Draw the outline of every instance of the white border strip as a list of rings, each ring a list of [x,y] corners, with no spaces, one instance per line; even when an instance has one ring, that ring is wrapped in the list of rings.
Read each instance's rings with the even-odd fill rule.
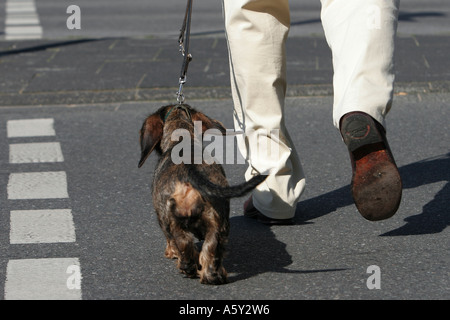
[[[36,7],[35,0],[29,0],[21,1],[15,0],[6,0],[6,7],[5,30],[5,39],[8,40],[37,39],[41,39],[43,33]]]
[[[81,275],[79,258],[43,258],[41,259],[28,259],[12,260],[8,261],[5,285],[5,300],[81,300]]]

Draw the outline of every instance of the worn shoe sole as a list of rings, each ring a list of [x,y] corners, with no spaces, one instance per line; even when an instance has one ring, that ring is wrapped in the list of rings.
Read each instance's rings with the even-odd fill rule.
[[[383,127],[371,117],[364,113],[357,112],[348,114],[342,118],[341,127],[341,133],[346,144],[349,150],[353,170],[352,183],[352,195],[356,206],[361,215],[368,220],[373,221],[383,220],[392,217],[398,209],[401,201],[402,191],[402,183],[401,178],[388,144]]]

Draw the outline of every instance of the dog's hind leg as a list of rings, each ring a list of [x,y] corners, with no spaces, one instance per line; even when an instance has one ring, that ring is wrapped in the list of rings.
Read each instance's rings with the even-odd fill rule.
[[[167,238],[167,243],[165,251],[165,257],[169,259],[178,259],[179,257],[178,249],[177,248],[174,239],[171,239]]]
[[[171,232],[171,220],[167,219],[164,219],[165,216],[161,214],[157,210],[158,221],[161,228],[165,236],[167,244],[166,245],[165,253],[165,257],[169,259],[175,259],[179,258],[180,255],[173,236]]]
[[[215,285],[227,283],[227,273],[223,265],[223,260],[225,252],[225,246],[228,235],[228,231],[222,232],[218,231],[218,228],[209,228],[205,236],[205,240],[203,244],[199,259],[201,269],[199,272],[201,283],[206,284],[215,284]]]
[[[177,266],[181,272],[191,278],[195,278],[197,276],[198,266],[198,252],[194,243],[194,238],[192,234],[181,229],[182,228],[177,228],[177,230],[173,233],[174,237],[174,241],[179,254]]]

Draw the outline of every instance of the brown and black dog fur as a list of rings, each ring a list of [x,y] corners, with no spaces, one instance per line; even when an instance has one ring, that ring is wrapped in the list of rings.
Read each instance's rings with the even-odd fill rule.
[[[156,150],[160,157],[155,170],[152,191],[153,204],[157,215],[160,226],[167,239],[167,246],[165,252],[167,258],[177,259],[177,265],[181,272],[192,278],[199,276],[201,283],[210,284],[222,284],[227,282],[227,274],[223,264],[224,254],[229,232],[229,222],[230,198],[241,196],[249,192],[267,177],[259,174],[246,182],[236,186],[229,186],[222,165],[215,163],[187,164],[183,163],[174,164],[171,158],[172,149],[179,141],[172,141],[172,133],[177,129],[186,129],[194,142],[194,121],[201,121],[203,134],[207,129],[217,129],[225,136],[226,130],[221,123],[192,108],[188,104],[164,106],[146,118],[140,131],[141,157],[138,167],[141,167],[152,151]],[[194,242],[194,237],[200,240],[204,240],[200,254]]]

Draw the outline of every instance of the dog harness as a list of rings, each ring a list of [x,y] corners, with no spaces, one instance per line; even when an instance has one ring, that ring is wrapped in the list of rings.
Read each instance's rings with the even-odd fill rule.
[[[189,120],[192,121],[192,116],[187,106],[183,104],[177,104],[179,105],[175,105],[168,111],[163,120],[163,122],[167,122],[166,121],[171,113],[176,109],[182,109],[186,114]]]

